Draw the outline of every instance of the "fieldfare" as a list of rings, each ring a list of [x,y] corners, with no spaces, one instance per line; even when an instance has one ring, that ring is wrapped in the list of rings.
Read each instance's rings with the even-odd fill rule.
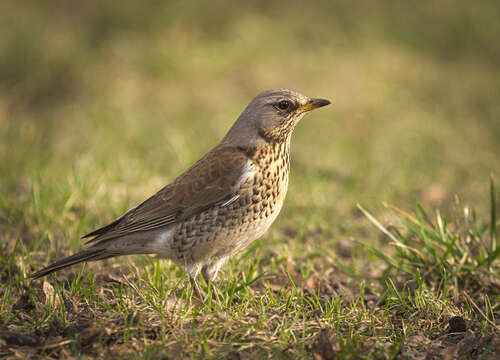
[[[196,278],[200,271],[207,282],[215,279],[220,268],[227,260],[264,234],[277,217],[282,207],[288,187],[290,142],[292,132],[305,113],[313,109],[330,104],[329,100],[307,97],[289,89],[275,89],[261,93],[251,101],[219,144],[211,150],[190,168],[155,194],[111,223],[84,236],[92,245],[76,254],[60,260],[31,275],[32,278],[38,278],[74,264],[132,254],[155,254],[186,267],[194,287],[195,294],[200,297]]]

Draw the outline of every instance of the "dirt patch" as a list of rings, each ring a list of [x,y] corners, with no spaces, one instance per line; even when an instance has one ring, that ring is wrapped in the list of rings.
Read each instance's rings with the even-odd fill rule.
[[[319,331],[311,345],[309,349],[315,356],[316,360],[332,360],[336,358],[339,350],[339,345],[334,333],[331,329],[324,328]]]
[[[446,334],[432,341],[423,334],[413,335],[406,340],[398,356],[399,359],[419,359],[434,360],[443,359],[447,360],[458,359],[474,359],[478,358],[487,359],[497,359],[500,354],[500,344],[497,335],[486,335],[480,332],[476,332],[469,330],[464,333],[458,334]]]

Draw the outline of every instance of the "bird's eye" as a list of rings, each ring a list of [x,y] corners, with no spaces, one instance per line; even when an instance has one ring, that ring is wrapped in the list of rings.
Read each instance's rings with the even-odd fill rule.
[[[290,102],[286,100],[281,100],[283,101],[280,101],[277,105],[280,110],[286,110],[290,108],[291,104]]]

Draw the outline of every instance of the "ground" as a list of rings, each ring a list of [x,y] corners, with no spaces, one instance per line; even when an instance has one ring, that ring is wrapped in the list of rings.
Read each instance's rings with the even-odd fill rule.
[[[442,1],[415,4],[400,2],[319,2],[313,5],[294,1],[285,3],[173,2],[84,2],[80,3],[23,1],[0,4],[0,356],[7,358],[159,358],[466,359],[496,359],[500,357],[500,259],[497,185],[500,166],[500,7],[497,2]],[[293,134],[290,187],[282,213],[268,233],[225,266],[217,281],[218,299],[193,300],[186,272],[171,263],[146,256],[125,257],[71,268],[35,282],[26,277],[32,272],[85,246],[79,237],[117,217],[172,180],[218,142],[248,102],[259,92],[273,87],[289,87],[309,96],[331,99],[332,105],[307,115]]]

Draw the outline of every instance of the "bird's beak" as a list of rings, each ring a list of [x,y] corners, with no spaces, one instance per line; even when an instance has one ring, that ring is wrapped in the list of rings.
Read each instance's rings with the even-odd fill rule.
[[[300,107],[299,106],[299,110],[304,111],[309,111],[320,107],[325,106],[331,103],[329,100],[318,98],[311,98],[306,104]]]

